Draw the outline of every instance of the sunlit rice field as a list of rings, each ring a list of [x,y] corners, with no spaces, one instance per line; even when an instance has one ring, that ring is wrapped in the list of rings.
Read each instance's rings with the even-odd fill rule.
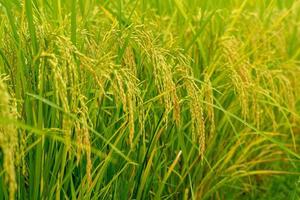
[[[33,200],[46,199],[106,199],[135,199],[232,200],[300,200],[300,0],[90,0],[0,0],[0,200],[27,199]]]

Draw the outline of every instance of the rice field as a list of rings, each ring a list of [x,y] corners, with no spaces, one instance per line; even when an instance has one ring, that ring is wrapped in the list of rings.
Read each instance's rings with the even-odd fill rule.
[[[46,199],[161,199],[206,200],[215,199],[260,200],[300,200],[300,0],[113,0],[0,0],[0,200],[27,199],[33,200]]]

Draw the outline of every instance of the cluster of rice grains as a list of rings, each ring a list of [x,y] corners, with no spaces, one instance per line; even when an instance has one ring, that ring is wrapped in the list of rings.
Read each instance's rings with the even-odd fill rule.
[[[189,105],[191,134],[192,141],[199,145],[199,153],[202,159],[204,157],[206,138],[206,130],[205,126],[207,119],[210,123],[210,133],[214,133],[214,120],[213,97],[213,89],[210,81],[208,75],[205,76],[205,80],[201,85],[196,82],[191,69],[188,63],[192,61],[182,54],[181,50],[175,50],[171,51],[156,44],[156,40],[154,40],[151,32],[138,30],[136,33],[135,41],[141,49],[143,55],[148,65],[153,68],[153,74],[154,80],[157,90],[157,95],[161,96],[165,111],[165,123],[168,124],[168,115],[172,110],[173,114],[173,121],[179,126],[181,122],[181,117],[183,114],[181,102],[187,99]],[[207,105],[202,103],[207,100]]]
[[[2,152],[3,162],[3,167],[5,172],[5,176],[9,189],[9,197],[11,200],[13,199],[17,188],[15,167],[18,145],[18,133],[16,128],[11,120],[17,120],[17,114],[15,102],[9,93],[5,82],[6,78],[0,75],[0,116],[1,120],[0,129],[0,147]]]
[[[285,61],[284,58],[288,56],[282,49],[288,49],[287,44],[280,38],[285,38],[286,34],[282,28],[283,24],[283,19],[289,16],[284,12],[277,15],[279,16],[271,20],[268,28],[263,26],[257,16],[250,13],[245,12],[241,19],[248,23],[238,24],[239,29],[234,30],[230,30],[221,37],[218,44],[221,52],[220,69],[227,73],[227,77],[232,81],[228,84],[233,87],[238,99],[241,110],[241,115],[245,121],[251,122],[259,129],[264,129],[263,125],[272,122],[273,131],[277,131],[278,126],[277,124],[280,119],[276,119],[275,113],[278,108],[270,109],[270,105],[266,107],[265,102],[269,101],[279,105],[284,105],[287,107],[291,122],[295,123],[296,119],[296,105],[295,100],[297,91],[291,89],[296,87],[295,75],[299,73],[296,64],[293,60]],[[247,32],[247,37],[237,37],[236,35],[243,36],[239,32],[243,33]],[[285,112],[280,108],[279,112]]]
[[[110,93],[115,97],[115,100],[120,100],[128,123],[129,131],[129,143],[132,148],[133,144],[135,125],[135,113],[137,113],[137,117],[139,121],[139,130],[143,129],[143,100],[141,96],[141,92],[148,88],[152,88],[151,84],[144,73],[151,71],[154,81],[156,89],[153,98],[158,98],[162,104],[164,109],[164,115],[163,119],[166,125],[170,122],[169,114],[172,113],[172,121],[180,126],[181,116],[180,101],[184,98],[183,93],[179,91],[182,87],[175,84],[182,79],[185,80],[183,85],[189,96],[191,96],[190,105],[192,116],[192,125],[194,141],[200,141],[201,155],[203,155],[205,146],[205,132],[202,103],[201,95],[204,91],[208,92],[209,101],[212,103],[212,89],[210,83],[201,92],[194,80],[187,63],[185,56],[179,53],[182,58],[180,63],[174,56],[171,56],[171,52],[158,44],[151,31],[149,31],[143,26],[131,26],[124,30],[119,38],[119,30],[113,25],[111,29],[102,37],[101,44],[94,41],[91,43],[96,46],[100,44],[102,48],[97,50],[95,54],[99,61],[92,67],[87,70],[94,74],[96,82],[99,86],[100,90],[103,89],[103,98]],[[124,50],[122,61],[116,65],[113,61],[117,58],[112,55],[117,51],[120,46],[123,47],[126,42],[128,46],[127,45]],[[134,53],[142,57],[141,66],[137,66]],[[208,113],[213,125],[213,110],[211,105]],[[184,71],[189,71],[189,75],[181,74],[177,68],[183,68]],[[105,86],[107,82],[111,82],[110,86],[111,90]],[[138,71],[142,74],[139,78]],[[117,46],[114,41],[118,40]]]
[[[79,68],[89,64],[88,58],[79,53],[76,48],[68,38],[52,35],[46,38],[48,39],[47,49],[41,53],[40,58],[46,65],[44,72],[47,80],[53,83],[54,97],[56,104],[60,106],[63,110],[63,116],[58,113],[57,117],[62,119],[61,130],[65,139],[66,150],[70,156],[73,152],[71,145],[73,138],[76,140],[76,148],[75,150],[78,162],[81,160],[82,150],[86,155],[86,170],[87,180],[90,186],[92,182],[91,174],[92,166],[91,155],[90,134],[88,129],[89,125],[88,109],[87,104],[87,98],[82,90],[84,83],[79,79],[85,75]],[[73,114],[78,118],[75,120],[68,115]],[[39,77],[44,78],[40,71]],[[77,59],[82,63],[78,64]],[[39,83],[43,81],[45,80],[39,80]]]

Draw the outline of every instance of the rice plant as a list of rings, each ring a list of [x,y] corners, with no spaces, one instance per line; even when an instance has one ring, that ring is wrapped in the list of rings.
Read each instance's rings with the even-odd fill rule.
[[[268,0],[264,1],[244,0],[115,0],[0,0],[0,199],[211,199],[290,199],[295,200],[300,198],[300,81],[300,0]]]

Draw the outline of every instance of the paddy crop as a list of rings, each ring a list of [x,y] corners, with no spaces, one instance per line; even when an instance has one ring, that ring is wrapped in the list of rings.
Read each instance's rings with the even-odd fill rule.
[[[0,0],[0,199],[253,199],[300,199],[300,150],[300,0],[277,1],[231,0],[115,0]]]

